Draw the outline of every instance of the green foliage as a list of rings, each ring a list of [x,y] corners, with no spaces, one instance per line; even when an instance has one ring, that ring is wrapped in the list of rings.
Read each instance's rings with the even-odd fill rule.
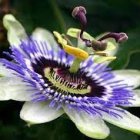
[[[57,0],[59,1],[51,0],[44,0],[40,1],[32,0],[13,0],[11,5],[14,10],[15,15],[23,25],[29,34],[37,27],[43,27],[51,31],[56,30],[62,32],[66,31],[67,27],[79,27],[79,24],[71,16],[71,12],[72,8],[78,5],[82,5],[86,7],[88,14],[88,24],[87,31],[95,36],[103,32],[109,31],[120,32],[124,32],[128,33],[129,39],[128,41],[120,45],[120,48],[117,54],[117,59],[111,65],[112,69],[129,68],[135,68],[140,69],[140,65],[139,61],[140,57],[140,11],[140,2],[137,0],[105,0],[107,1],[101,0]],[[83,140],[88,140],[90,139],[80,133],[69,119],[63,117],[49,123],[43,124],[27,127],[25,123],[19,118],[19,112],[21,108],[21,104],[10,102],[6,103],[2,102],[0,104],[0,139],[9,140],[46,140],[70,140],[74,139]],[[111,125],[109,125],[111,129],[111,135],[105,140],[136,140],[140,139],[140,137],[134,134]],[[3,47],[7,46],[7,43],[5,46],[1,46]]]

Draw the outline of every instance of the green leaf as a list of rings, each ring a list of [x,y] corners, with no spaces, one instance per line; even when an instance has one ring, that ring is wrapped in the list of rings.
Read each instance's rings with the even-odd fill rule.
[[[109,137],[110,138],[105,140],[138,140],[138,135],[137,135],[126,130],[122,129],[110,124],[107,125],[110,127],[111,133]]]
[[[129,69],[139,69],[140,71],[140,61],[139,63],[140,52],[136,52],[138,53],[134,53],[130,56],[130,60],[126,68]]]

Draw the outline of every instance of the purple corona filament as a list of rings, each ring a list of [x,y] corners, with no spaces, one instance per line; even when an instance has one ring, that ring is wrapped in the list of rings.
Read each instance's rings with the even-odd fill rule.
[[[12,52],[11,57],[15,61],[9,61],[5,59],[1,59],[0,62],[4,64],[8,69],[10,69],[18,76],[29,86],[31,86],[37,89],[32,96],[32,102],[50,101],[50,106],[58,109],[62,107],[63,105],[67,105],[71,108],[75,108],[78,110],[83,110],[90,114],[96,114],[100,115],[101,111],[108,113],[116,117],[120,117],[116,112],[113,106],[122,106],[129,105],[132,98],[132,92],[130,87],[129,87],[121,81],[118,81],[115,76],[107,66],[103,64],[96,64],[91,57],[81,63],[78,71],[74,73],[70,73],[69,69],[72,64],[74,60],[74,57],[68,54],[58,46],[51,46],[46,42],[41,42],[31,39],[21,42],[20,46],[16,47],[11,47]],[[57,51],[54,51],[53,47],[58,47]],[[122,111],[121,109],[118,111]]]

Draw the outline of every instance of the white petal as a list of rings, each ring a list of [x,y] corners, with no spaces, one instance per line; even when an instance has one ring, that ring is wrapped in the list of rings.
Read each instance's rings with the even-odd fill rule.
[[[8,33],[7,35],[9,43],[13,46],[14,45],[15,47],[19,45],[21,42],[21,40],[23,40],[27,38],[26,32],[25,31],[23,27],[20,23],[20,22],[16,20],[16,19],[13,15],[9,14],[8,14],[4,16],[3,20],[3,24],[6,29],[7,29]]]
[[[133,90],[134,96],[134,100],[130,102],[133,104],[129,106],[134,107],[140,107],[140,90]]]
[[[12,99],[13,100],[24,101],[28,101],[32,100],[32,97],[33,93],[37,92],[36,89],[35,89],[32,87],[26,85],[26,83],[23,83],[20,78],[16,77],[0,77],[0,100],[8,100]]]
[[[9,77],[13,77],[14,76],[13,72],[14,73],[13,71],[8,69],[4,66],[2,66],[4,65],[0,63],[0,77],[5,76]]]
[[[42,41],[47,41],[51,47],[52,47],[56,50],[59,48],[57,43],[52,33],[49,31],[42,28],[36,28],[32,34],[32,36],[35,40]]]
[[[122,80],[124,80],[124,83],[128,84],[129,86],[133,86],[133,88],[135,88],[139,86],[140,84],[140,71],[136,70],[116,70],[115,72],[114,70],[114,74],[118,77],[115,77]]]
[[[112,115],[107,114],[109,113],[102,113],[103,116],[102,116],[104,120],[105,120],[110,123],[122,128],[129,130],[138,134],[140,134],[140,119],[137,117],[133,115],[127,111],[123,110],[125,111],[125,113],[123,112],[117,111],[115,112],[121,116],[123,117],[115,117]]]
[[[94,117],[94,115],[92,116],[84,112],[80,112],[75,110],[71,108],[64,107],[64,110],[70,118],[75,124],[78,129],[84,134],[89,137],[98,139],[102,139],[106,138],[109,134],[110,133],[109,129],[104,122],[100,117],[95,115]]]
[[[31,102],[26,102],[23,106],[22,111],[21,109],[20,115],[21,119],[22,119],[31,124],[36,124],[48,122],[53,120],[57,118],[63,114],[64,113],[63,110],[57,110],[54,108],[49,107],[49,103],[47,102],[39,102],[35,103]]]

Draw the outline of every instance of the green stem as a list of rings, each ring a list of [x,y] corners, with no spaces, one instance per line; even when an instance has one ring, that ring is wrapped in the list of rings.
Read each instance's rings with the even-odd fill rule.
[[[66,32],[66,25],[60,10],[58,6],[57,5],[56,0],[51,0],[49,1],[52,7],[52,11],[53,10],[58,22],[59,22],[60,26],[62,32]]]
[[[72,73],[76,73],[80,67],[81,60],[77,58],[73,61],[73,63],[70,68],[69,71]]]

